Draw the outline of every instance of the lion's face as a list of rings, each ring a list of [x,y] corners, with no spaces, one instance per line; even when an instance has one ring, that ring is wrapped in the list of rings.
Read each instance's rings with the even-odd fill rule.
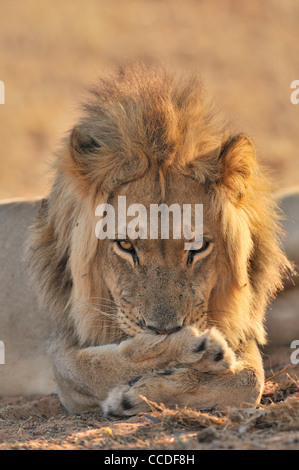
[[[133,336],[141,331],[150,330],[159,333],[169,333],[191,324],[202,330],[206,328],[209,297],[217,278],[217,261],[221,253],[222,247],[218,242],[219,232],[216,221],[212,221],[206,203],[206,192],[195,182],[184,176],[173,175],[167,179],[167,197],[162,201],[159,182],[153,176],[127,185],[110,199],[109,203],[113,205],[117,215],[118,195],[126,196],[127,206],[136,203],[141,203],[147,208],[153,203],[158,204],[165,203],[169,206],[173,204],[190,204],[193,209],[195,203],[204,205],[203,210],[204,218],[203,231],[204,239],[202,247],[197,250],[185,250],[184,239],[173,239],[171,230],[169,239],[147,239],[103,240],[99,244],[101,270],[117,311],[117,320],[120,327],[126,334]],[[172,218],[169,225],[172,227]]]

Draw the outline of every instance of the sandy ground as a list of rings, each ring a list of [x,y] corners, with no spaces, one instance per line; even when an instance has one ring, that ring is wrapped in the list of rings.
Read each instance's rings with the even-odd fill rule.
[[[289,365],[290,349],[282,347],[278,350],[265,352],[264,359],[267,379],[261,404],[257,409],[232,409],[215,413],[202,413],[186,409],[169,410],[153,403],[153,412],[127,419],[111,422],[104,418],[100,412],[69,416],[62,411],[57,396],[13,397],[0,399],[0,450],[78,450],[97,449],[115,451],[130,450],[153,450],[157,451],[215,449],[263,449],[284,450],[299,449],[299,393],[298,366]]]

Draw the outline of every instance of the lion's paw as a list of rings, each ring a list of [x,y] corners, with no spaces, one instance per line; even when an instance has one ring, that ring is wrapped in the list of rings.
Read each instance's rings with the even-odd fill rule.
[[[132,388],[128,385],[123,385],[114,388],[109,394],[106,400],[102,403],[102,407],[105,417],[111,419],[118,419],[123,417],[127,417],[135,415],[148,409],[148,405],[138,396],[134,397],[132,393]]]
[[[228,369],[232,370],[236,362],[235,354],[229,346],[220,331],[213,327],[198,335],[194,335],[194,328],[186,329],[186,339],[185,344],[181,351],[181,356],[179,362],[183,364],[191,364],[199,370],[204,371],[218,371]]]

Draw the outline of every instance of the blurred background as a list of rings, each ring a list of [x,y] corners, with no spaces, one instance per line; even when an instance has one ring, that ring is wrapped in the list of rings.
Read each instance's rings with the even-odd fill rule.
[[[199,72],[217,105],[231,119],[236,129],[250,135],[255,143],[261,160],[269,166],[278,189],[299,184],[299,106],[290,103],[291,82],[299,78],[299,0],[253,0],[249,1],[223,0],[0,0],[0,78],[5,84],[5,104],[0,106],[0,198],[45,195],[49,190],[48,163],[60,140],[75,121],[79,113],[78,105],[84,89],[97,80],[98,76],[113,71],[126,60],[141,59],[147,62],[157,59],[181,71],[194,71]]]

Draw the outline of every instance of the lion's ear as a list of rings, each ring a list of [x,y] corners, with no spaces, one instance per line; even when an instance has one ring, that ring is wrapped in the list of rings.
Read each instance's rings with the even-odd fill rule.
[[[244,134],[240,134],[229,139],[223,147],[219,157],[220,175],[221,184],[225,187],[232,202],[237,204],[242,198],[246,194],[246,190],[254,168],[256,163],[256,153],[254,145],[251,139]]]
[[[81,127],[77,126],[71,132],[68,144],[68,150],[59,164],[62,171],[71,175],[73,183],[80,195],[84,196],[91,193],[91,184],[96,182],[98,177],[96,169],[98,165],[100,144],[90,134],[90,132]]]
[[[84,163],[84,157],[88,155],[93,154],[99,147],[100,149],[100,144],[96,140],[83,129],[79,128],[79,126],[75,126],[72,131],[70,138],[70,151],[73,158],[77,163]]]
[[[81,196],[89,196],[93,193],[95,194],[100,190],[103,194],[110,193],[118,186],[133,179],[143,176],[148,167],[149,163],[146,156],[138,158],[133,155],[127,155],[124,149],[123,154],[119,150],[119,145],[112,142],[110,147],[101,141],[101,137],[97,137],[94,129],[90,128],[86,123],[75,127],[71,132],[64,157],[59,162],[59,168],[64,172],[72,176],[72,182]]]

